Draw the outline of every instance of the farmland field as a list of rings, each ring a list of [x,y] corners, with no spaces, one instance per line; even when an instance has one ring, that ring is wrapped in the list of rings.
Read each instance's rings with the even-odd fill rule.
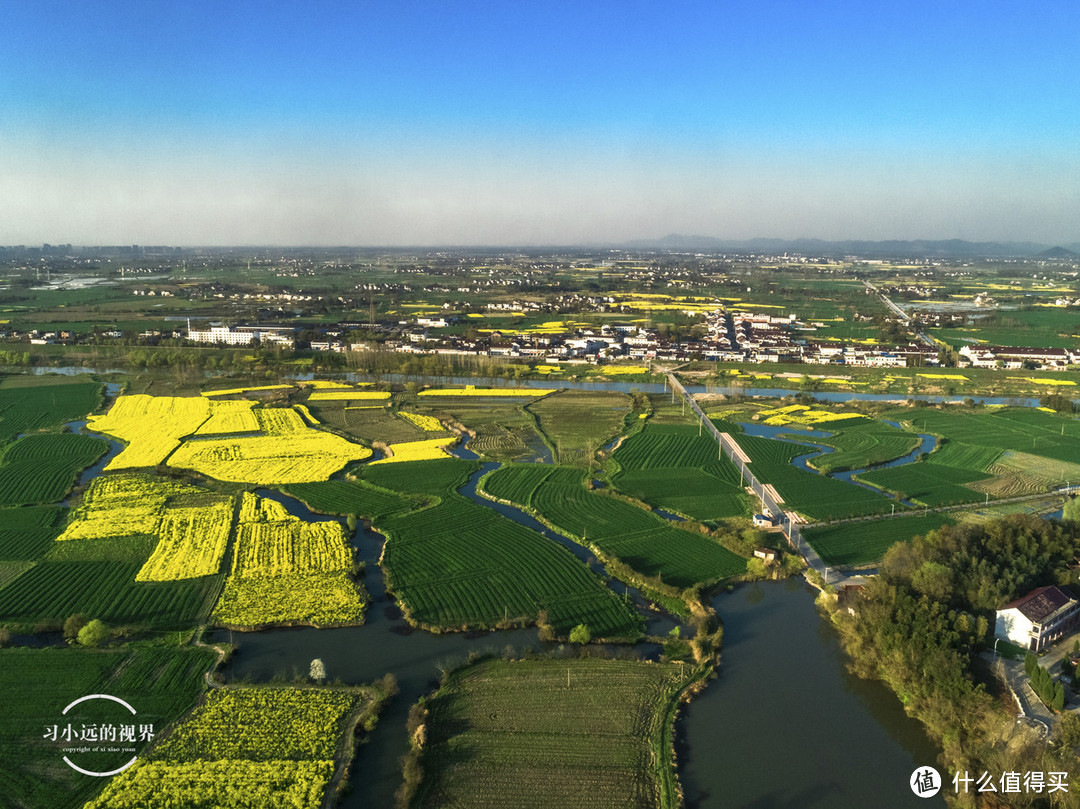
[[[923,408],[916,411],[892,411],[889,416],[905,419],[919,429],[943,436],[946,441],[926,458],[914,464],[859,474],[859,479],[891,491],[903,494],[916,502],[930,506],[979,501],[987,496],[1004,497],[1040,492],[1066,483],[1073,472],[1080,472],[1075,462],[1080,458],[1080,421],[1030,408],[981,409],[969,412]]]
[[[888,548],[899,541],[906,541],[952,522],[947,516],[932,514],[907,516],[870,522],[857,522],[805,529],[801,535],[814,549],[825,563],[831,566],[854,566],[871,564],[880,560]]]
[[[368,442],[377,441],[391,443],[420,440],[429,436],[424,430],[408,420],[399,417],[386,408],[364,408],[360,409],[348,408],[341,402],[310,402],[309,406],[320,422],[328,426]]]
[[[134,548],[140,544],[130,538],[141,535],[154,542],[154,549],[137,576],[136,581],[173,581],[221,573],[221,564],[231,532],[235,502],[233,497],[213,493],[196,487],[146,475],[123,474],[98,478],[92,481],[60,538],[62,546],[74,542],[99,543],[114,537]]]
[[[857,475],[858,479],[894,493],[905,499],[909,499],[918,504],[932,507],[980,501],[984,498],[983,494],[963,484],[990,479],[989,475],[925,460],[895,468],[876,470]]]
[[[838,480],[806,472],[791,465],[791,459],[812,450],[808,448],[767,438],[739,435],[736,440],[752,460],[750,468],[759,481],[773,485],[783,499],[785,507],[799,512],[814,520],[822,520],[883,513],[891,510],[893,501],[872,491]]]
[[[430,397],[419,400],[415,409],[439,419],[462,424],[476,434],[468,442],[469,448],[494,460],[513,460],[533,454],[530,448],[543,441],[537,432],[534,416],[523,409],[526,402],[516,398],[491,399],[463,397]]]
[[[681,589],[696,583],[716,580],[743,573],[746,561],[704,535],[673,527],[667,520],[614,497],[589,491],[584,486],[584,471],[570,467],[555,467],[541,480],[531,465],[513,465],[497,470],[484,480],[484,490],[496,498],[509,499],[508,495],[525,498],[514,502],[530,506],[563,534],[608,556],[617,558],[645,577],[659,576],[663,582]],[[536,487],[528,494],[522,478]]]
[[[181,437],[195,433],[210,416],[211,404],[205,397],[150,396],[141,394],[119,396],[105,415],[91,417],[88,424],[89,429],[117,437],[127,443],[127,447],[108,463],[107,469],[112,470],[152,467],[163,462],[180,444]]]
[[[621,432],[624,420],[630,409],[630,398],[622,393],[563,390],[529,404],[526,408],[537,416],[540,429],[553,449],[556,462],[569,464],[589,464],[597,451]]]
[[[380,464],[439,459],[450,457],[445,448],[457,442],[457,436],[448,436],[448,437],[407,442],[389,445],[389,456],[376,461],[370,462],[372,466]]]
[[[0,792],[6,805],[39,809],[73,809],[80,806],[104,786],[106,779],[92,778],[77,773],[62,762],[61,743],[43,738],[42,727],[63,721],[62,710],[72,701],[87,694],[106,693],[124,699],[138,709],[138,722],[152,725],[158,733],[192,706],[204,687],[202,676],[214,658],[213,653],[203,649],[137,645],[122,649],[88,650],[77,648],[22,648],[0,649],[0,685],[10,708],[0,712]]]
[[[13,506],[56,502],[62,499],[74,483],[78,472],[97,461],[108,450],[108,444],[101,439],[69,433],[51,434],[32,434],[23,437],[5,449],[0,459],[0,506]]]
[[[1008,497],[1043,492],[1059,488],[1074,481],[1080,481],[1080,464],[1060,461],[1016,451],[1003,451],[985,470],[994,476],[992,480],[978,481],[970,485],[972,489],[988,493],[993,497]]]
[[[54,506],[39,506],[41,507],[8,508],[0,510],[0,560],[30,560],[40,558],[50,547],[54,539],[62,530],[61,525],[65,510]]]
[[[56,427],[68,421],[86,418],[101,403],[101,383],[80,381],[74,382],[66,378],[44,378],[36,377],[31,380],[5,379],[0,385],[0,442],[12,440],[16,435],[44,428]]]
[[[880,464],[905,456],[919,446],[920,440],[918,436],[873,419],[861,419],[829,422],[818,428],[835,433],[829,438],[814,437],[814,442],[834,447],[837,451],[819,456],[811,461],[812,466],[827,473],[835,471],[863,468]]]
[[[376,520],[375,528],[387,536],[382,562],[386,571],[388,588],[394,592],[414,622],[440,628],[492,627],[500,623],[533,624],[543,610],[556,632],[564,636],[578,623],[587,623],[597,637],[633,637],[641,633],[637,615],[572,554],[553,541],[453,491],[477,466],[472,462],[451,459],[397,464],[365,470],[365,479],[383,487],[428,495],[430,506],[409,512],[390,515]],[[398,475],[386,475],[388,469],[398,469]]]
[[[892,411],[886,414],[888,418],[904,420],[913,424],[919,431],[933,433],[964,444],[1002,450],[1015,450],[1067,462],[1075,462],[1080,456],[1080,420],[1031,408],[978,409],[963,411],[923,408],[914,411],[907,409]]]
[[[714,520],[746,514],[748,510],[747,499],[740,484],[740,475],[733,463],[725,456],[720,459],[716,442],[710,435],[699,436],[697,427],[649,423],[644,430],[628,439],[613,455],[621,470],[612,477],[613,484],[622,491],[654,506],[676,512],[698,520]]]
[[[478,807],[521,806],[526,795],[529,807],[561,809],[604,807],[678,807],[678,786],[670,764],[677,697],[699,673],[693,667],[674,664],[645,664],[640,662],[572,659],[568,660],[486,661],[453,673],[429,702],[428,739],[421,757],[426,775],[411,805],[427,807]]]
[[[113,779],[98,799],[86,805],[88,809],[136,809],[150,804],[217,807],[288,806],[319,809],[335,767],[335,757],[349,717],[368,698],[353,690],[334,690],[257,687],[211,690],[205,701],[168,736],[148,757]]]
[[[322,482],[289,484],[285,489],[286,493],[300,500],[313,510],[328,514],[345,515],[352,514],[369,519],[374,519],[394,512],[406,510],[414,506],[414,502],[411,498],[377,489],[360,481],[331,480]]]
[[[357,585],[351,578],[352,554],[346,543],[344,530],[338,521],[305,522],[291,515],[278,502],[244,493],[232,554],[232,567],[213,615],[214,620],[226,626],[249,628],[281,623],[323,626],[356,623],[362,619],[364,602]]]
[[[169,458],[169,466],[193,469],[220,480],[270,485],[325,480],[350,462],[370,457],[371,450],[334,434],[308,427],[299,413],[291,409],[275,408],[255,411],[266,434],[184,442]]]
[[[129,445],[107,465],[109,470],[149,467],[168,461],[171,466],[192,469],[224,481],[270,484],[324,480],[350,462],[371,456],[371,450],[334,434],[309,427],[300,413],[290,408],[261,408],[246,410],[236,402],[203,398],[136,395],[120,396],[106,415],[91,418],[90,428],[123,439]],[[209,429],[216,433],[249,432],[253,416],[262,432],[249,435],[234,435],[182,441],[186,437]]]
[[[142,566],[142,560],[131,563],[115,561],[65,561],[44,559],[0,590],[0,622],[24,626],[59,625],[72,614],[80,613],[100,619],[110,624],[133,624],[165,629],[179,629],[194,626],[207,615],[221,588],[221,576],[205,576],[198,579],[167,582],[136,582],[135,578]]]

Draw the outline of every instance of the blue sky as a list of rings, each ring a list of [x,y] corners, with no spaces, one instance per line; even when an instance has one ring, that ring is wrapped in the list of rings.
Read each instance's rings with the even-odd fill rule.
[[[0,244],[40,242],[178,244],[565,244],[656,237],[675,231],[738,239],[754,237],[1015,239],[1051,243],[1080,241],[1080,75],[1076,60],[1080,9],[1075,3],[957,2],[882,4],[859,2],[409,2],[31,2],[0,0]]]

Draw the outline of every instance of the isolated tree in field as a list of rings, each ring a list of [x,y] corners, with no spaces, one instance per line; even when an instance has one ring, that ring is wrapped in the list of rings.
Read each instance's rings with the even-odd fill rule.
[[[66,619],[63,628],[63,635],[66,640],[71,641],[76,641],[80,630],[85,626],[89,619],[84,614],[78,613],[70,616]]]
[[[95,619],[90,621],[78,631],[77,638],[80,645],[91,647],[97,647],[103,644],[109,638],[109,629],[102,621]]]
[[[326,670],[323,662],[320,658],[316,658],[311,661],[309,672],[309,675],[311,679],[317,682],[321,682],[326,679]]]
[[[591,640],[591,632],[589,628],[586,624],[579,624],[571,630],[569,637],[570,643],[588,644]]]

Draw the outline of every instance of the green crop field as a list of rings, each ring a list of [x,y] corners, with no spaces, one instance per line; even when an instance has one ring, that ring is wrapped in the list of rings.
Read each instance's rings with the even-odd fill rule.
[[[379,490],[359,482],[334,480],[321,482],[289,484],[286,493],[300,500],[313,510],[328,514],[347,515],[352,514],[369,519],[373,519],[410,508],[414,505],[414,500],[400,495]]]
[[[532,494],[558,467],[542,464],[528,464],[502,468],[506,470],[512,469],[514,471],[486,476],[482,484],[484,491],[496,498],[527,507],[532,507]]]
[[[45,379],[40,377],[24,378],[17,377],[3,380],[0,384],[0,441],[11,441],[16,435],[44,428],[55,427],[68,421],[83,419],[100,405],[102,385],[96,382],[73,381],[69,378]]]
[[[420,440],[433,437],[406,420],[397,416],[388,408],[380,406],[357,409],[350,406],[350,402],[333,400],[318,402],[309,400],[305,403],[318,420],[325,425],[357,437],[368,442],[394,443]],[[366,405],[377,405],[377,401],[370,401]]]
[[[0,712],[0,804],[31,809],[66,809],[81,806],[108,783],[108,779],[89,777],[73,771],[63,761],[61,748],[72,743],[45,739],[42,730],[55,724],[63,728],[68,720],[61,711],[73,701],[87,695],[105,693],[127,701],[137,710],[136,725],[152,725],[156,735],[191,707],[204,688],[203,675],[215,657],[211,651],[188,647],[134,646],[123,649],[86,650],[79,648],[24,648],[0,649],[0,688],[5,696],[6,709]],[[102,721],[118,721],[115,715],[102,716]],[[87,722],[86,713],[78,714]]]
[[[1073,463],[1080,457],[1080,420],[1031,408],[978,409],[966,411],[923,408],[915,411],[908,409],[889,412],[888,417],[907,420],[920,432],[929,432],[965,444],[1001,450],[1014,450]]]
[[[130,563],[110,561],[60,561],[48,559],[40,562],[0,590],[0,622],[26,626],[45,624],[59,625],[72,614],[79,613],[113,624],[144,624],[160,628],[183,628],[193,626],[206,617],[221,588],[222,577],[218,575],[173,582],[134,582],[135,577],[142,565],[141,561]]]
[[[440,460],[390,464],[365,470],[365,479],[382,486],[426,495],[433,504],[411,512],[386,515],[375,520],[374,527],[388,536],[382,561],[386,571],[388,588],[398,597],[409,616],[420,624],[440,628],[493,627],[502,623],[534,623],[542,610],[547,612],[550,624],[564,637],[577,623],[587,623],[597,637],[635,637],[642,631],[636,614],[581,562],[558,543],[452,491],[479,465],[470,461]]]
[[[698,428],[686,425],[649,424],[644,430],[628,439],[613,456],[622,469],[611,479],[618,489],[653,506],[672,511],[697,520],[715,520],[746,514],[749,509],[738,470],[726,456],[720,457],[717,442],[709,435],[698,435]]]
[[[679,695],[699,672],[687,665],[575,659],[524,661],[486,661],[453,673],[429,702],[428,741],[421,755],[425,776],[411,805],[415,807],[482,807],[529,806],[538,809],[592,809],[599,806],[673,809],[682,803],[671,764],[673,724]]]
[[[916,463],[894,468],[878,470],[859,474],[858,479],[920,504],[932,507],[980,501],[984,499],[984,494],[962,485],[988,479],[989,475],[927,461],[921,461]]]
[[[829,438],[814,437],[813,441],[836,448],[835,452],[825,454],[813,460],[810,465],[825,472],[829,472],[863,468],[888,462],[906,455],[918,447],[920,440],[918,436],[881,422],[869,419],[852,419],[824,423],[819,429],[835,433]]]
[[[38,507],[10,508],[0,509],[0,560],[31,560],[40,558],[48,551],[53,541],[62,529],[61,525],[65,510],[54,506],[42,506]]]
[[[415,404],[411,403],[402,409],[462,424],[476,434],[467,444],[471,450],[494,460],[509,461],[532,456],[537,449],[544,450],[543,439],[538,435],[534,416],[523,409],[534,398],[461,396],[428,396],[418,398]]]
[[[542,432],[554,450],[555,461],[566,464],[588,464],[599,450],[622,431],[625,417],[630,412],[630,397],[623,393],[563,390],[527,405],[527,409],[536,415]]]
[[[965,328],[931,329],[933,335],[958,349],[976,339],[989,345],[1058,348],[1075,348],[1077,341],[1075,330],[1080,323],[1076,312],[1065,309],[1051,308],[1040,308],[1020,311],[1000,311],[992,322]]]
[[[498,498],[513,493],[520,498],[525,491],[522,476],[537,486],[526,498],[514,502],[532,507],[562,533],[607,555],[617,558],[643,576],[659,576],[664,583],[681,588],[700,582],[713,581],[743,573],[746,561],[704,535],[676,528],[669,521],[615,497],[587,490],[583,485],[584,471],[568,467],[555,467],[541,480],[528,464],[503,467],[485,479],[484,490]]]
[[[857,522],[806,529],[801,535],[818,554],[825,563],[831,566],[857,566],[871,564],[880,561],[886,550],[898,541],[906,541],[952,522],[947,516],[935,514],[925,515],[920,514],[870,522]]]
[[[452,458],[387,464],[364,467],[363,472],[364,481],[378,487],[408,494],[428,495],[449,493],[463,485],[471,474],[479,468],[479,464],[475,461]]]
[[[55,502],[63,498],[74,483],[78,472],[97,461],[108,449],[108,443],[102,439],[84,435],[63,433],[59,434],[34,434],[23,437],[9,446],[0,457],[0,506],[12,506]]]
[[[938,446],[925,460],[941,465],[981,473],[986,472],[1002,453],[1001,449],[956,441],[949,441]]]
[[[804,471],[791,465],[791,459],[811,451],[806,447],[771,439],[743,435],[737,437],[738,443],[751,459],[749,468],[760,482],[773,485],[782,498],[786,507],[803,514],[813,520],[826,520],[890,512],[894,501],[880,494],[853,484]]]
[[[987,495],[1003,497],[1044,491],[1066,482],[1080,457],[1080,420],[1031,408],[980,409],[971,411],[925,408],[917,410],[893,410],[888,415],[894,418],[902,418],[919,430],[942,436],[944,442],[923,460],[911,465],[862,473],[858,479],[905,496],[921,504],[932,506],[979,501]]]

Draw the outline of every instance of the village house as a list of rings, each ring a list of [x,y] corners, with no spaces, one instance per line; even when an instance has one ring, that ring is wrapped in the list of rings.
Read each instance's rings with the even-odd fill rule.
[[[1041,651],[1063,636],[1074,630],[1080,622],[1080,603],[1057,586],[1047,586],[1036,589],[996,611],[995,636],[1035,652]]]

